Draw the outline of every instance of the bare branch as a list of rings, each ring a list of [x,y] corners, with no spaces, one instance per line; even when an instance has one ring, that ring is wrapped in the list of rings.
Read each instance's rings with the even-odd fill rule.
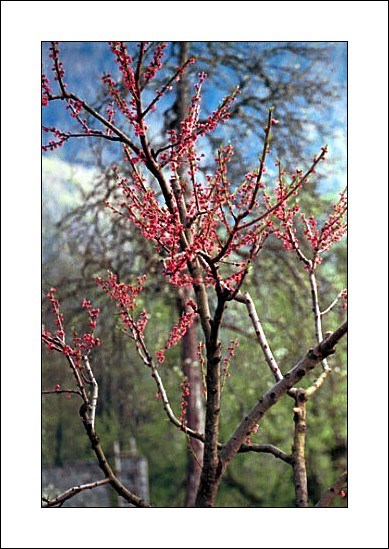
[[[183,427],[182,423],[175,415],[171,407],[160,375],[153,361],[152,360],[150,365],[152,372],[152,377],[154,378],[157,385],[159,397],[162,399],[163,407],[170,421],[177,427],[184,431],[188,435],[199,440],[204,441],[204,435],[187,427]]]
[[[259,343],[264,354],[266,361],[276,380],[276,381],[280,381],[283,377],[281,372],[275,359],[268,343],[264,332],[256,311],[254,303],[249,293],[245,292],[244,294],[238,294],[235,298],[236,301],[243,303],[246,305],[251,320]]]
[[[334,483],[325,491],[320,499],[316,504],[315,507],[329,507],[331,504],[340,493],[342,489],[346,484],[347,480],[347,471],[342,473]]]
[[[139,330],[136,323],[128,311],[126,312],[130,320],[131,318],[132,330],[132,334],[131,336],[135,343],[135,346],[139,356],[144,364],[151,370],[151,375],[154,379],[157,386],[158,396],[162,401],[163,407],[171,423],[180,429],[190,436],[199,440],[204,441],[204,435],[187,427],[184,427],[182,423],[175,415],[172,409],[161,377],[158,371],[157,365],[153,359]]]
[[[292,456],[287,454],[277,447],[271,444],[242,444],[239,449],[237,453],[246,453],[250,451],[260,453],[267,453],[271,454],[275,457],[280,459],[285,462],[291,464],[292,462]]]
[[[316,340],[319,344],[323,339],[321,316],[322,316],[320,311],[318,294],[316,277],[312,265],[309,275],[310,284],[311,288],[312,304],[314,314],[315,322],[315,326]],[[324,370],[329,369],[328,363],[326,359],[323,359],[322,364]],[[314,263],[311,264],[314,265]]]
[[[83,491],[87,489],[92,489],[106,484],[110,482],[110,478],[104,478],[104,479],[91,483],[76,486],[69,489],[52,499],[42,497],[42,500],[47,504],[43,507],[48,507],[61,506],[67,500],[73,497]]]
[[[88,356],[86,354],[83,358],[84,363],[89,377],[88,382],[92,387],[92,393],[89,406],[89,417],[90,423],[93,429],[95,425],[95,419],[96,411],[98,396],[98,385],[90,365]]]
[[[332,371],[330,367],[327,367],[321,374],[313,384],[307,389],[305,394],[307,399],[311,397],[323,384],[325,380],[330,373]]]
[[[114,473],[107,460],[103,450],[100,444],[99,439],[95,431],[92,427],[89,420],[86,409],[82,406],[80,410],[80,414],[83,420],[84,427],[90,440],[92,448],[96,455],[100,468],[108,479],[111,485],[116,492],[127,501],[133,504],[137,507],[151,507],[150,503],[147,502],[126,488],[120,481]]]
[[[42,391],[42,395],[53,394],[64,394],[62,393],[69,394],[75,394],[81,397],[82,397],[81,392],[76,390],[63,390],[60,389],[56,390],[44,390]]]
[[[337,296],[331,304],[323,311],[320,312],[321,316],[323,316],[332,310],[336,305],[339,299],[342,297],[344,290],[342,290]]]

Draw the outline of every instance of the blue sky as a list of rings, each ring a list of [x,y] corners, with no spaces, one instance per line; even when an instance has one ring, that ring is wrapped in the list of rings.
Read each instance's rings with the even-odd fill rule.
[[[329,60],[318,66],[313,66],[312,70],[327,73],[332,82],[343,87],[342,98],[328,105],[324,112],[330,130],[327,136],[317,135],[307,124],[307,132],[313,131],[313,140],[316,144],[309,152],[309,158],[327,142],[329,146],[331,159],[336,156],[338,162],[330,167],[326,183],[326,191],[342,189],[346,183],[347,119],[347,42],[310,42],[312,48],[320,48],[326,45],[330,52]],[[113,62],[112,55],[106,42],[65,42],[60,44],[61,58],[64,64],[69,89],[77,93],[89,102],[93,102],[96,91],[96,82],[99,87],[103,71],[117,73],[117,68]],[[55,152],[54,156],[64,161],[76,164],[89,164],[89,149],[78,140],[71,140]],[[48,108],[43,109],[43,123],[61,128],[69,128],[70,118],[60,102],[52,102]],[[205,104],[212,110],[229,90],[220,90],[220,83],[216,86],[205,82]],[[42,66],[47,76],[51,79],[51,61],[48,57],[49,42],[42,42]],[[276,43],[246,42],[239,42],[243,57],[248,50],[261,52],[261,48]],[[280,65],[287,63],[299,66],[301,59],[289,55],[287,61],[281,53],[278,60]],[[253,141],[256,145],[251,152],[254,163],[258,153],[257,147],[262,135],[259,128],[258,136],[254,136]],[[201,43],[196,42],[196,48],[201,50]],[[313,110],[311,116],[317,116]],[[153,123],[158,126],[158,119]],[[296,102],[296,109],[300,108]],[[302,44],[295,41],[296,45]]]

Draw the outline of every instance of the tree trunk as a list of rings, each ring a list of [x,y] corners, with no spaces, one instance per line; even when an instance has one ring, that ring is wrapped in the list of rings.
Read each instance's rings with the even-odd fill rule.
[[[203,418],[204,414],[202,404],[202,381],[200,368],[198,362],[197,352],[198,340],[196,330],[196,324],[193,324],[182,338],[182,370],[190,385],[190,394],[187,400],[188,402],[186,418],[188,422],[188,427],[196,431],[201,431],[203,428]],[[194,506],[200,479],[203,456],[203,443],[196,439],[192,438],[188,440],[188,457],[186,478],[185,485],[185,494],[184,507],[190,507]]]
[[[219,420],[220,412],[220,372],[221,346],[219,338],[219,333],[222,317],[226,302],[223,296],[219,293],[218,301],[214,316],[212,320],[210,332],[207,333],[207,339],[206,343],[207,351],[207,370],[206,374],[207,396],[205,426],[204,457],[199,489],[196,500],[196,507],[212,507],[215,505],[216,497],[222,473],[224,472],[218,451]]]
[[[294,392],[295,403],[294,412],[294,420],[295,426],[293,450],[292,453],[294,477],[295,497],[296,507],[308,507],[308,500],[307,477],[305,457],[306,431],[306,402],[305,391],[302,389],[296,389]]]

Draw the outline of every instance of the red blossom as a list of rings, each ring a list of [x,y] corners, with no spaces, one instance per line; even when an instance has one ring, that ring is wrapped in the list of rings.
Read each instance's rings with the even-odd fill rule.
[[[156,352],[157,360],[159,363],[163,363],[165,360],[165,355],[163,350],[160,350]]]
[[[132,169],[130,178],[120,176],[115,166],[114,170],[124,197],[123,202],[118,206],[106,203],[113,213],[129,220],[137,226],[145,237],[153,241],[158,251],[166,256],[164,274],[175,286],[189,286],[202,283],[219,286],[223,284],[232,293],[237,291],[243,282],[255,253],[259,251],[258,241],[266,226],[273,223],[269,215],[265,222],[241,221],[252,215],[255,209],[270,208],[265,196],[262,205],[258,198],[258,191],[266,187],[260,178],[267,173],[265,163],[266,153],[261,159],[259,169],[248,173],[240,185],[232,187],[228,174],[228,165],[234,154],[231,144],[221,148],[217,156],[215,173],[206,175],[206,183],[200,183],[196,178],[201,158],[196,149],[199,138],[217,127],[219,123],[228,120],[230,107],[237,98],[238,90],[224,98],[207,119],[201,121],[200,114],[201,90],[208,76],[203,72],[199,73],[186,117],[182,120],[178,131],[169,130],[167,136],[169,145],[158,159],[161,165],[170,167],[170,186],[173,190],[173,199],[163,207],[154,190],[148,188],[146,180],[138,168],[143,164],[150,163],[148,147],[142,140],[146,135],[145,115],[154,108],[157,101],[171,85],[195,59],[191,58],[174,72],[172,76],[161,89],[156,91],[155,97],[145,109],[142,105],[142,92],[161,68],[165,44],[158,44],[152,49],[148,43],[139,43],[139,62],[134,62],[124,42],[109,42],[110,47],[121,74],[121,84],[115,81],[111,73],[107,73],[102,77],[111,98],[107,107],[108,118],[112,121],[116,110],[121,112],[133,128],[136,137],[141,141],[139,151],[130,153],[125,149],[125,160],[130,162]],[[227,259],[237,251],[251,249],[249,261],[238,263],[232,262],[216,276],[215,271],[206,268],[203,278],[195,282],[188,271],[188,266],[200,253],[210,258]],[[83,106],[83,101],[66,96],[67,107],[72,117],[77,119],[87,134],[94,133],[80,116]],[[64,72],[60,61],[58,43],[53,43],[50,54],[54,64],[53,70],[60,86],[64,85]],[[71,137],[71,133],[60,132],[54,128],[45,128],[56,137],[43,146],[44,150],[52,150],[60,146]],[[169,339],[168,345],[173,344],[185,332],[185,323],[191,319],[185,316]],[[183,220],[179,202],[185,195],[187,219]],[[181,168],[187,169],[187,181],[176,179],[176,173]],[[266,132],[279,122],[273,116],[269,116]],[[145,315],[138,326],[141,331],[146,319]],[[290,225],[291,221],[287,215],[283,222]],[[183,246],[183,235],[186,232],[188,236]],[[285,236],[284,243],[286,247],[291,247]],[[301,177],[298,170],[293,179]],[[126,87],[126,93],[122,92],[122,85]],[[96,320],[91,318],[91,328]],[[225,239],[222,234],[230,235]],[[269,150],[268,142],[265,149]]]
[[[328,218],[320,230],[317,227],[317,222],[313,216],[307,219],[303,213],[301,216],[306,228],[304,233],[313,251],[313,264],[318,265],[322,262],[321,254],[329,249],[337,242],[342,239],[347,231],[347,223],[345,220],[347,209],[347,196],[345,190],[340,195],[339,202],[333,205],[333,212]]]
[[[186,379],[184,382],[180,383],[180,387],[182,388],[181,395],[182,400],[180,406],[181,404],[181,413],[178,417],[178,420],[181,421],[183,428],[187,423],[187,419],[186,421],[185,416],[187,413],[188,401],[187,399],[190,395],[190,384]]]
[[[239,342],[236,340],[232,339],[231,338],[230,343],[227,347],[228,355],[224,357],[222,362],[223,366],[223,370],[224,377],[222,381],[222,390],[224,387],[225,379],[231,377],[231,373],[228,371],[230,366],[231,361],[235,355],[235,349],[239,346]]]
[[[51,94],[52,91],[50,86],[50,82],[46,75],[42,72],[42,106],[46,106],[48,105]]]
[[[66,356],[70,357],[74,360],[74,364],[77,368],[81,367],[82,358],[82,354],[88,354],[91,349],[100,345],[100,339],[95,337],[93,334],[86,333],[79,337],[73,328],[73,347],[66,342],[66,335],[64,327],[64,317],[60,310],[60,305],[59,301],[55,296],[56,292],[56,288],[51,288],[46,296],[51,303],[51,311],[55,318],[55,324],[58,328],[55,333],[55,336],[44,328],[42,330],[42,342],[45,343],[49,350],[55,350],[61,352]],[[82,307],[87,309],[91,319],[89,323],[93,330],[96,326],[96,320],[100,309],[92,309],[89,301],[83,299]]]
[[[131,133],[123,147],[125,164],[123,172],[116,166],[111,167],[123,197],[116,205],[106,200],[106,205],[113,214],[134,224],[163,257],[163,274],[174,286],[215,287],[219,295],[225,294],[231,300],[238,292],[254,260],[270,234],[282,240],[284,248],[297,254],[309,271],[320,263],[322,254],[344,235],[346,226],[343,220],[346,200],[344,194],[321,229],[314,217],[304,217],[295,198],[328,151],[324,146],[305,173],[297,166],[286,182],[287,176],[278,160],[279,176],[271,193],[267,188],[268,173],[266,163],[272,127],[279,124],[271,109],[265,127],[264,147],[257,168],[247,172],[239,181],[229,173],[229,166],[234,156],[233,147],[229,144],[219,149],[209,173],[199,176],[202,157],[197,148],[202,137],[213,131],[230,117],[230,109],[239,94],[239,89],[225,97],[208,117],[201,116],[201,95],[208,76],[203,72],[198,73],[187,112],[175,130],[168,130],[165,142],[157,153],[151,148],[146,121],[148,114],[156,108],[157,103],[195,60],[191,58],[181,66],[174,69],[170,78],[156,91],[152,82],[162,66],[165,44],[139,43],[138,60],[133,60],[124,42],[114,41],[109,44],[121,77],[116,80],[110,72],[101,77],[110,97],[105,111],[108,121],[106,133],[92,129],[81,115],[87,104],[65,91],[64,70],[60,61],[58,44],[54,42],[51,49],[54,77],[59,86],[69,114],[81,127],[85,135],[111,136],[116,113],[123,116]],[[134,339],[137,345],[142,344],[148,319],[147,311],[137,312],[137,296],[142,289],[145,276],[133,284],[120,283],[116,275],[110,274],[107,279],[98,279],[97,283],[116,304],[125,333]],[[81,355],[100,343],[93,333],[79,337],[74,332],[73,347],[66,345],[62,314],[52,288],[48,295],[56,318],[56,337],[45,331],[44,339],[51,350],[58,345],[80,365]],[[164,363],[165,350],[178,343],[199,315],[196,304],[191,300],[185,304],[185,310],[170,332],[164,349],[156,352],[157,362]],[[62,132],[55,127],[43,127],[51,140],[42,149],[52,150],[63,145],[74,134]],[[228,369],[238,343],[232,339],[222,363],[224,379],[230,376]],[[84,299],[82,306],[87,312],[92,332],[96,327],[100,309],[93,309],[90,301]],[[42,103],[47,104],[52,96],[48,79],[42,75]],[[312,259],[302,255],[299,238],[304,238],[312,250]],[[147,172],[161,185],[158,191],[151,187]],[[142,95],[148,85],[148,105],[144,107]],[[297,222],[303,222],[304,236],[300,237]],[[200,276],[194,266],[201,265]],[[183,393],[183,411],[186,399]]]
[[[193,323],[197,316],[197,307],[193,300],[188,301],[190,302],[185,303],[185,307],[186,311],[180,318],[178,324],[174,325],[174,326],[165,345],[165,349],[168,349],[172,346],[176,345],[185,334],[190,327]],[[190,306],[193,310],[189,310]]]
[[[345,289],[341,291],[341,296],[343,300],[342,308],[345,310],[347,309],[348,301],[348,291],[349,290]]]
[[[137,305],[136,299],[139,293],[143,288],[143,284],[148,276],[137,277],[137,285],[131,284],[119,283],[117,275],[109,273],[108,279],[97,278],[96,283],[110,296],[111,300],[115,301],[123,324],[123,330],[127,335],[133,339],[139,344],[143,339],[148,318],[147,311],[142,311],[136,319],[134,316],[134,312]],[[93,308],[91,315],[95,315],[97,310]]]
[[[117,167],[113,168],[125,200],[118,206],[107,202],[107,206],[115,214],[129,220],[137,226],[146,238],[153,241],[158,252],[163,252],[166,258],[164,274],[174,286],[191,286],[194,282],[187,270],[189,264],[201,253],[211,257],[220,254],[227,258],[237,250],[249,247],[255,248],[263,224],[240,229],[238,220],[249,215],[254,208],[259,208],[258,190],[265,187],[260,177],[267,172],[263,158],[260,169],[249,174],[238,188],[233,189],[228,177],[228,165],[234,153],[230,144],[222,148],[216,159],[217,165],[214,175],[207,175],[206,184],[198,183],[197,174],[201,158],[196,149],[199,138],[217,127],[220,122],[229,119],[229,109],[237,96],[239,89],[223,99],[216,110],[204,121],[200,121],[201,90],[207,75],[201,71],[198,78],[187,115],[181,122],[179,131],[169,130],[167,136],[170,147],[157,158],[161,164],[170,166],[170,186],[174,189],[172,202],[163,206],[154,190],[150,189],[138,166],[147,163],[147,151],[142,143],[139,154],[131,155],[126,148],[125,160],[132,164],[131,177],[120,177]],[[138,72],[125,44],[121,42],[111,42],[110,45],[122,76],[122,81],[127,90],[125,95],[110,73],[104,75],[103,80],[112,99],[108,108],[109,114],[113,116],[113,106],[120,110],[133,127],[135,136],[141,139],[146,135],[147,127],[144,121],[145,115],[155,104],[160,95],[171,87],[171,80],[156,93],[156,97],[145,110],[141,103],[141,92],[161,67],[164,45],[157,45],[153,51],[145,44],[138,45],[142,59],[147,55],[152,57],[142,75]],[[231,268],[218,280],[210,269],[202,279],[208,285],[220,284],[223,279],[226,288],[236,292],[247,273],[248,264],[243,264],[236,269]],[[177,170],[186,167],[188,178],[187,182],[176,178]],[[185,195],[187,215],[185,223],[182,217],[179,203]],[[172,78],[180,75],[194,59],[189,59],[182,67],[178,67]],[[58,135],[59,141],[44,147],[52,148],[61,144],[69,135]],[[221,236],[223,232],[232,235],[227,243],[223,243]],[[183,245],[182,240],[185,230],[190,234],[187,244]],[[76,111],[83,106],[77,101],[72,106]],[[270,118],[269,124],[277,124],[277,120]],[[172,342],[177,336],[173,332]]]

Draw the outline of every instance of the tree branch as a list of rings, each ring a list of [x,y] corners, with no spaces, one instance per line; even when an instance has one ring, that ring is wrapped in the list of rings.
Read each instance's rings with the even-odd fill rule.
[[[294,438],[292,454],[292,461],[294,477],[295,497],[296,507],[308,507],[308,498],[307,477],[305,455],[306,433],[306,397],[304,389],[297,389],[295,393],[294,421],[295,425],[294,432]]]
[[[341,297],[342,297],[344,290],[342,290],[328,307],[323,311],[320,312],[321,316],[323,316],[332,310],[336,305]]]
[[[243,303],[246,305],[251,320],[259,343],[264,354],[266,361],[276,380],[276,381],[280,381],[283,377],[281,372],[269,346],[264,332],[256,311],[254,303],[249,293],[245,292],[244,294],[238,294],[235,298],[236,301]]]
[[[285,462],[291,464],[292,462],[292,456],[287,454],[277,447],[273,445],[269,444],[242,444],[239,449],[237,453],[246,453],[251,451],[259,453],[267,453],[271,454],[275,457],[280,459]]]
[[[80,413],[82,417],[85,429],[91,442],[91,446],[97,457],[100,469],[103,471],[104,475],[108,478],[111,485],[116,492],[127,501],[133,504],[137,507],[151,507],[150,504],[138,496],[134,494],[123,485],[116,476],[108,463],[102,448],[99,443],[99,439],[95,431],[90,424],[86,410],[85,412],[81,406]]]
[[[320,375],[311,386],[307,389],[305,393],[307,399],[311,397],[323,384],[325,380],[328,376],[332,370],[331,369],[330,367],[327,367]]]
[[[345,322],[326,339],[314,348],[309,350],[305,357],[300,360],[289,372],[284,375],[283,379],[276,383],[264,396],[259,399],[257,403],[242,421],[220,452],[220,457],[222,464],[222,470],[224,470],[237,452],[245,438],[250,434],[253,428],[260,420],[267,411],[271,407],[311,370],[327,356],[335,352],[334,347],[347,331],[347,322]]]
[[[213,506],[216,497],[218,486],[218,478],[220,467],[218,452],[219,421],[220,411],[220,397],[221,393],[220,380],[220,363],[221,345],[219,339],[219,332],[222,318],[226,302],[226,296],[219,292],[218,301],[212,322],[210,338],[206,345],[207,353],[207,370],[206,374],[207,392],[204,444],[203,467],[201,475],[200,484],[196,500],[196,506],[201,507],[206,507]]]
[[[82,397],[80,391],[74,390],[63,390],[57,389],[59,390],[44,390],[42,391],[42,395],[55,394],[64,394],[62,393],[69,394],[75,394],[81,397]]]
[[[86,354],[83,358],[84,363],[89,377],[88,382],[92,387],[92,394],[90,399],[89,408],[89,420],[93,430],[95,426],[95,419],[96,411],[98,396],[98,385],[90,365],[88,356]]]
[[[321,314],[319,304],[318,294],[317,287],[317,283],[314,271],[314,264],[312,261],[311,265],[311,269],[309,273],[309,279],[311,288],[312,302],[312,309],[314,314],[315,322],[315,326],[316,340],[318,344],[323,338],[321,318]],[[324,370],[327,370],[329,367],[327,361],[323,358],[322,365]]]
[[[53,507],[57,505],[62,506],[65,501],[73,497],[83,491],[87,489],[92,489],[106,484],[110,482],[110,479],[106,477],[104,479],[91,483],[76,486],[69,489],[52,499],[42,497],[42,500],[47,504],[43,507]]]
[[[334,483],[325,491],[320,499],[316,504],[315,507],[329,507],[332,502],[333,502],[347,482],[347,471],[342,473]]]

